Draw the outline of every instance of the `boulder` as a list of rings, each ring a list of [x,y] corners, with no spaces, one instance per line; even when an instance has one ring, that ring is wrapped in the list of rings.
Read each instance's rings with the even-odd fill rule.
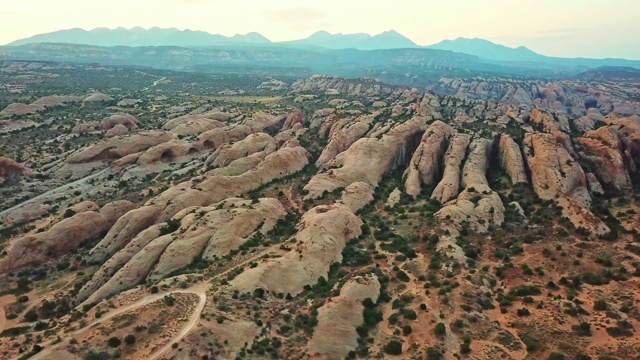
[[[0,156],[0,185],[4,182],[6,177],[14,175],[20,175],[25,174],[31,172],[22,165],[18,163],[14,160],[9,158]]]

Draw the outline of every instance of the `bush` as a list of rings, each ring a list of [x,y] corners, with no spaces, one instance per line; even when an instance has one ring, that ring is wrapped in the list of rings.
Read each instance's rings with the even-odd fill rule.
[[[121,342],[122,341],[118,338],[116,337],[112,337],[108,339],[107,344],[109,347],[116,348],[120,346]]]
[[[173,306],[175,303],[175,299],[170,295],[165,295],[163,299],[164,302],[166,306]]]
[[[441,322],[436,325],[434,332],[436,336],[443,337],[446,335],[446,328],[444,324],[444,323]]]
[[[400,342],[393,340],[388,343],[383,347],[383,351],[388,354],[393,355],[400,355],[402,352],[402,345]]]
[[[135,343],[136,341],[136,339],[134,335],[130,334],[124,338],[125,342],[127,345],[131,345]]]
[[[403,326],[402,330],[404,335],[406,336],[411,334],[412,332],[412,327],[408,325],[404,325],[406,326]]]
[[[530,315],[530,311],[529,310],[525,308],[522,308],[517,310],[517,316],[521,317],[525,316],[529,316]]]
[[[26,322],[34,322],[38,320],[38,314],[32,309],[25,314],[24,318]]]
[[[580,325],[576,325],[572,326],[572,330],[579,336],[591,336],[590,324],[586,322],[581,322]]]
[[[561,353],[553,352],[549,355],[548,360],[563,360],[565,359],[565,355]]]
[[[606,311],[608,306],[606,300],[602,299],[601,299],[594,301],[594,310],[597,311]]]

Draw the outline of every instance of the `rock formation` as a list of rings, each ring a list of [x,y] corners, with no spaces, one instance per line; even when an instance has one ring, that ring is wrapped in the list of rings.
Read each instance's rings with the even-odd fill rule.
[[[307,352],[310,359],[342,359],[357,348],[359,335],[356,328],[364,323],[363,313],[364,307],[361,302],[369,298],[375,303],[379,295],[380,287],[377,277],[373,276],[356,277],[346,282],[340,290],[340,295],[334,298],[318,309],[318,323],[311,339],[307,345]]]
[[[406,177],[405,186],[407,194],[414,196],[420,195],[421,184],[431,185],[442,176],[443,168],[443,156],[449,144],[449,139],[456,131],[449,125],[437,120],[428,127],[421,140],[420,144],[414,153],[412,158],[406,171]]]
[[[331,263],[340,261],[342,257],[342,251],[348,241],[360,235],[362,222],[346,205],[338,204],[317,206],[304,214],[298,225],[298,232],[290,238],[296,241],[291,244],[292,250],[281,257],[260,262],[257,267],[247,269],[230,283],[241,292],[252,292],[257,288],[262,288],[267,291],[295,295],[299,294],[303,289],[305,285],[312,285],[316,283],[319,277],[327,277]]]
[[[66,163],[75,164],[96,161],[102,161],[120,158],[132,154],[146,150],[152,147],[169,141],[175,138],[172,135],[164,131],[152,130],[150,131],[140,132],[128,136],[116,137],[105,139],[95,144],[68,157]]]
[[[435,199],[441,203],[444,203],[456,197],[460,189],[461,167],[466,155],[467,149],[471,140],[471,136],[466,134],[455,134],[451,140],[444,157],[444,169],[442,178],[432,193],[431,198]]]
[[[581,167],[552,135],[546,134],[526,134],[524,141],[525,153],[527,162],[532,178],[532,184],[539,197],[546,200],[557,200],[563,208],[563,215],[569,219],[576,227],[581,227],[597,235],[609,232],[608,227],[588,210],[591,203],[591,198],[588,191],[585,174]]]
[[[314,198],[321,196],[324,191],[330,192],[340,187],[345,187],[354,182],[362,181],[376,187],[384,174],[401,166],[406,165],[412,152],[416,147],[426,127],[426,123],[424,117],[415,117],[410,120],[395,126],[379,138],[366,137],[360,139],[325,165],[324,170],[313,177],[305,187],[309,192],[309,197]]]
[[[66,254],[86,241],[97,238],[100,234],[111,227],[114,215],[120,216],[128,209],[121,202],[118,206],[110,205],[104,212],[88,211],[78,213],[55,224],[47,231],[25,236],[16,240],[11,246],[6,256],[0,259],[0,273],[11,271],[29,266],[42,264],[58,256]],[[115,214],[116,210],[121,212]]]
[[[506,134],[501,134],[499,140],[499,161],[501,166],[510,177],[512,184],[522,183],[526,183],[528,182],[522,153],[519,147],[510,135]]]

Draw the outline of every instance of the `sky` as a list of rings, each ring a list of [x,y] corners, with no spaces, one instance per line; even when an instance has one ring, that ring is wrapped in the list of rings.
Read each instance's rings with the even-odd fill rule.
[[[92,29],[98,27],[155,27],[199,30],[228,36],[256,31],[274,41],[292,40],[306,37],[319,30],[324,30],[334,33],[368,33],[373,35],[392,29],[401,33],[420,45],[430,45],[445,39],[465,38],[481,38],[512,47],[525,46],[539,53],[550,56],[603,58],[607,57],[640,59],[640,22],[636,19],[640,11],[640,1],[636,0],[395,0],[194,0],[110,0],[106,1],[70,0],[4,0],[0,8],[0,45],[41,33],[72,28]]]

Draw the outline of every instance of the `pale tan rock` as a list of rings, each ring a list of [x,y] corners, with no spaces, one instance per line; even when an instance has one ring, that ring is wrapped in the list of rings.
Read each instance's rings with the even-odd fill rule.
[[[602,195],[604,194],[604,190],[601,184],[594,174],[592,173],[585,173],[589,191],[593,194],[598,194]]]
[[[250,128],[255,132],[260,132],[279,131],[281,130],[286,119],[286,117],[281,115],[271,115],[261,111],[258,111],[252,116],[243,123]]]
[[[87,211],[98,211],[100,208],[95,202],[91,201],[83,201],[67,208],[69,209],[75,213],[79,213]]]
[[[305,124],[305,118],[303,113],[298,109],[293,109],[289,114],[286,119],[282,128],[284,130],[292,129],[294,125],[298,124],[303,125]]]
[[[108,281],[115,273],[119,269],[120,269],[132,259],[134,255],[139,253],[153,240],[161,236],[161,228],[166,225],[162,224],[154,225],[142,231],[123,248],[112,256],[92,275],[91,279],[84,284],[74,299],[75,305],[89,303],[85,301]],[[95,297],[94,300],[99,302],[99,297]]]
[[[78,213],[55,224],[47,231],[30,235],[17,239],[10,247],[7,254],[0,261],[0,273],[4,273],[32,265],[37,265],[42,264],[59,256],[63,255],[76,248],[83,242],[97,238],[101,232],[109,228],[110,224],[99,213],[92,211]]]
[[[373,276],[359,277],[351,279],[341,288],[339,296],[335,297],[318,309],[318,323],[310,340],[307,345],[308,359],[342,359],[357,348],[359,335],[355,329],[364,323],[362,301],[368,297],[375,302],[379,296],[380,286],[377,277]]]
[[[190,114],[178,117],[167,122],[162,128],[174,134],[183,136],[200,134],[213,129],[220,128],[225,126],[224,122],[212,118],[203,114],[195,115]]]
[[[154,239],[139,252],[135,254],[125,265],[118,269],[112,277],[101,287],[89,296],[84,304],[92,304],[139,284],[145,277],[148,272],[152,269],[160,255],[173,240],[173,236],[169,234]]]
[[[129,134],[129,129],[125,126],[121,124],[118,124],[106,131],[105,136],[105,138],[109,138],[117,136],[121,136]]]
[[[199,135],[199,139],[197,143],[199,148],[212,149],[216,149],[222,145],[228,143],[241,140],[254,132],[251,128],[245,125],[237,125],[235,126],[230,126],[222,128],[217,128],[203,133]]]
[[[629,189],[631,186],[631,179],[622,153],[623,145],[617,134],[617,130],[611,126],[603,126],[596,130],[587,131],[583,137],[578,138],[578,141],[587,152],[583,157],[590,161],[598,177],[605,183],[611,185],[617,189]]]
[[[424,134],[418,147],[414,153],[406,171],[406,178],[405,183],[406,193],[415,197],[420,194],[421,184],[433,185],[437,178],[442,177],[443,167],[443,158],[449,143],[449,139],[456,131],[449,125],[437,120],[428,127]]]
[[[105,94],[98,92],[96,92],[87,97],[82,100],[83,103],[100,103],[111,102],[115,100],[111,97]]]
[[[198,256],[209,260],[226,255],[232,250],[236,250],[250,238],[258,232],[264,234],[273,228],[278,220],[284,218],[286,211],[280,202],[275,199],[261,199],[256,203],[246,199],[232,198],[214,206],[194,209],[191,213],[182,218],[181,226],[184,230],[177,234],[175,239],[160,256],[157,264],[148,276],[149,280],[157,280],[164,276],[189,264]]]
[[[132,210],[126,213],[119,218],[107,234],[89,253],[88,258],[88,262],[102,262],[122,248],[139,233],[153,224],[156,218],[161,213],[162,208],[158,206],[153,207],[147,206],[138,209]]]
[[[99,131],[100,127],[100,123],[98,122],[85,122],[87,123],[82,123],[76,124],[72,130],[72,133],[77,134],[84,134]]]
[[[105,131],[109,130],[113,128],[118,125],[122,125],[128,130],[132,130],[137,128],[137,120],[134,116],[127,113],[117,113],[103,119],[100,124],[101,129]]]
[[[349,207],[354,213],[369,203],[374,200],[374,190],[372,186],[364,182],[354,182],[346,187],[342,193],[341,198],[341,202]]]
[[[591,203],[591,198],[587,188],[586,177],[582,169],[561,144],[557,142],[553,136],[548,134],[527,134],[524,139],[525,155],[532,178],[532,182],[534,189],[540,198],[547,200],[556,200],[563,208],[563,216],[567,217],[576,227],[581,227],[596,235],[602,235],[610,231],[605,224],[588,210]]]
[[[270,292],[298,295],[306,285],[312,285],[316,283],[319,277],[327,277],[331,263],[342,260],[341,253],[348,241],[360,235],[362,222],[346,205],[339,204],[317,206],[304,214],[298,225],[298,231],[292,238],[296,242],[289,243],[292,249],[280,258],[270,259],[259,262],[257,266],[246,270],[235,278],[231,283],[235,288],[242,292],[252,292],[257,288],[262,288]]]
[[[273,152],[277,149],[277,143],[272,137],[264,133],[257,133],[249,135],[245,138],[232,144],[221,145],[206,161],[218,167],[224,167],[232,162],[241,158],[246,157],[255,153],[262,152],[269,154]]]
[[[75,164],[96,161],[116,159],[135,153],[143,151],[151,147],[174,139],[173,135],[162,131],[152,130],[137,133],[127,136],[121,136],[105,139],[89,147],[70,156],[66,161],[71,164]]]
[[[442,180],[438,184],[432,193],[431,198],[435,199],[441,203],[444,203],[456,197],[459,192],[461,176],[461,165],[465,159],[467,148],[471,140],[471,136],[466,134],[457,134],[452,138],[444,158],[444,168]]]
[[[523,183],[528,183],[523,157],[520,148],[510,135],[504,133],[500,135],[499,144],[499,160],[501,166],[509,176],[511,179],[512,184]]]
[[[426,128],[425,118],[415,117],[410,120],[397,125],[379,138],[361,138],[347,149],[325,165],[323,170],[313,177],[304,188],[309,191],[308,198],[316,198],[322,195],[325,191],[330,192],[340,187],[345,187],[351,183],[360,181],[376,186],[385,173],[408,163],[411,152],[417,147],[419,140]]]
[[[156,145],[148,149],[138,157],[137,163],[141,165],[153,164],[161,162],[164,163],[169,163],[173,162],[177,159],[188,155],[192,155],[198,153],[198,149],[193,145],[181,140],[173,139],[172,140]]]
[[[370,124],[374,117],[370,115],[362,116],[355,120],[347,119],[343,119],[336,122],[331,128],[329,135],[329,140],[327,144],[316,162],[316,167],[321,167],[328,162],[332,160],[335,156],[349,148],[353,143],[364,136],[370,128]]]
[[[537,109],[534,109],[531,113],[531,121],[536,124],[542,127],[544,131],[550,133],[556,131],[571,131],[567,120],[562,119],[556,120],[553,114],[549,113],[549,112]]]

